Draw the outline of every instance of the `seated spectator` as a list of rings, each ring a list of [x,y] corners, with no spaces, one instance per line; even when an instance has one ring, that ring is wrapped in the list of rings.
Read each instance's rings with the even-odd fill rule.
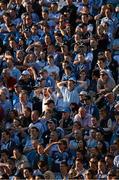
[[[77,121],[79,121],[80,122],[82,127],[87,128],[89,128],[91,125],[91,116],[92,118],[91,114],[86,113],[86,109],[84,107],[80,107],[78,113],[79,114],[76,114],[74,118],[74,122]]]
[[[12,151],[15,147],[16,146],[15,142],[11,139],[11,135],[9,131],[8,130],[4,130],[1,135],[1,144],[0,149],[3,150],[7,150],[9,155],[11,156],[12,155]]]
[[[113,78],[109,76],[108,72],[106,70],[102,70],[100,73],[100,78],[98,80],[97,85],[97,89],[98,93],[105,94],[103,93],[110,92],[115,86],[115,82]]]

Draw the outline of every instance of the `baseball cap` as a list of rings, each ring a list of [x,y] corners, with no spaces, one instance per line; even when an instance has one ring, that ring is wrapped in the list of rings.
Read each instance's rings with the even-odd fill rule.
[[[70,108],[66,107],[62,109],[61,112],[70,112]]]
[[[45,69],[41,69],[39,72],[40,74],[48,71]]]
[[[30,75],[30,74],[28,70],[24,70],[22,73],[22,75]]]
[[[57,123],[53,120],[55,119],[51,119],[47,121],[47,124],[55,124]]]
[[[87,96],[87,92],[85,91],[81,91],[79,95],[83,95]]]
[[[72,77],[68,79],[70,80],[69,81],[77,82],[75,81],[77,80],[73,77]]]
[[[47,100],[48,101],[44,104],[47,105],[51,103],[55,104],[53,103],[55,102],[51,99]]]

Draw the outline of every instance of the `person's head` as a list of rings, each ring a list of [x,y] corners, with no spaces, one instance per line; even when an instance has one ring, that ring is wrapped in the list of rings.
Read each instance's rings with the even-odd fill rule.
[[[84,155],[84,151],[79,149],[79,147],[76,152],[76,158],[78,159],[82,159],[83,161]]]
[[[74,130],[74,138],[77,140],[81,140],[82,138],[82,131],[80,130]]]
[[[3,15],[3,19],[4,23],[8,24],[8,23],[12,22],[10,21],[10,17],[9,13],[4,13]]]
[[[7,97],[5,91],[1,89],[0,90],[0,101],[3,102],[5,101]]]
[[[67,140],[63,139],[59,140],[58,144],[58,148],[61,153],[65,151],[67,151],[65,150],[69,147],[68,146]]]
[[[25,106],[23,115],[28,118],[31,117],[31,108],[30,107],[26,107]]]
[[[7,162],[9,170],[10,168],[11,174],[12,172],[15,168],[15,160],[12,158],[10,158]]]
[[[80,171],[81,170],[83,169],[83,162],[82,158],[76,158],[75,164],[75,168]]]
[[[66,0],[66,2],[68,6],[72,5],[72,0]]]
[[[76,81],[74,80],[76,79],[69,79],[67,85],[68,90],[72,91],[74,89]]]
[[[62,119],[66,120],[65,119],[67,120],[69,117],[70,119],[70,109],[68,108],[64,108],[62,111]]]
[[[99,141],[103,141],[103,133],[101,131],[97,131],[96,134],[96,140]]]
[[[104,141],[97,141],[97,148],[99,152],[100,153],[105,154],[107,151],[105,143],[102,142]]]
[[[36,137],[31,138],[31,142],[32,146],[35,151],[37,150],[37,147],[39,143],[39,138],[38,140],[39,134],[40,133],[36,134]]]
[[[7,2],[5,1],[0,1],[0,10],[2,11],[7,10]]]
[[[86,111],[85,107],[80,107],[78,111],[78,113],[82,119],[83,118],[86,116]]]
[[[95,129],[91,129],[89,132],[90,137],[95,139],[96,137],[96,130]]]
[[[39,154],[43,154],[44,152],[44,146],[42,144],[38,144],[37,147],[37,153]]]
[[[38,31],[37,26],[38,25],[32,25],[31,30],[31,34],[33,35],[37,35],[37,29]]]
[[[4,142],[8,142],[10,139],[11,135],[9,131],[8,130],[4,130],[1,135],[1,141]]]
[[[55,108],[55,104],[53,100],[48,100],[45,104],[47,108],[48,108],[53,110]]]
[[[107,108],[103,107],[99,110],[99,113],[100,119],[104,119],[108,116],[108,112]]]
[[[7,64],[8,68],[13,68],[14,64],[12,60],[7,60]]]
[[[80,102],[84,103],[85,97],[86,99],[87,92],[85,91],[81,91],[79,94]]]
[[[97,147],[92,147],[88,149],[89,151],[89,156],[90,158],[95,157],[97,158],[99,155],[99,153]]]
[[[46,34],[45,37],[45,44],[48,45],[46,46],[51,45],[52,41],[50,35]]]
[[[47,108],[46,108],[44,112],[44,117],[49,120],[50,119],[52,118],[53,113],[53,109]]]
[[[91,119],[91,123],[92,127],[97,127],[98,123],[98,121],[96,117],[94,116],[92,116]]]
[[[54,63],[54,59],[53,55],[48,55],[47,60],[48,60],[48,64],[51,65],[55,64]]]
[[[56,131],[52,131],[50,134],[50,141],[49,139],[50,143],[53,142],[57,142],[58,140],[58,133]]]
[[[44,69],[43,68],[40,72],[40,76],[44,78],[45,80],[48,76],[48,71]]]
[[[44,173],[45,180],[54,179],[55,179],[55,176],[53,172],[49,170]]]
[[[102,36],[104,33],[104,29],[103,24],[102,26],[101,24],[97,26],[97,34],[98,36]]]
[[[80,63],[84,63],[85,62],[85,58],[83,53],[79,52],[78,55],[78,60]]]
[[[25,17],[25,23],[27,26],[31,26],[32,24],[32,19],[31,15],[27,13]]]
[[[83,14],[82,13],[81,18],[82,23],[86,23],[87,25],[88,21],[88,18],[89,20],[88,14]]]
[[[32,126],[29,130],[29,134],[32,140],[33,139],[36,140],[34,139],[38,139],[39,135],[39,131],[38,128],[33,126],[33,128]]]
[[[102,159],[98,161],[98,171],[101,171],[105,173],[106,169],[106,164],[104,159]]]
[[[15,93],[19,95],[22,90],[22,88],[20,84],[15,84],[14,87]]]
[[[103,82],[107,82],[109,78],[108,72],[105,71],[107,70],[101,70],[100,73],[100,78]]]
[[[108,102],[112,104],[114,102],[115,98],[115,97],[113,92],[109,92],[111,93],[107,93],[105,96]]]
[[[21,124],[20,120],[18,118],[14,118],[13,121],[12,126],[13,124],[13,127],[17,129],[17,127],[18,129]]]
[[[33,13],[33,8],[31,3],[29,1],[27,4],[26,2],[25,9],[26,7],[26,12],[30,13],[28,14]]]
[[[46,161],[44,160],[39,160],[37,164],[38,166],[38,167],[42,173],[46,172],[48,170],[48,166]]]
[[[56,126],[54,121],[50,120],[46,123],[48,124],[48,128],[51,132],[55,130]]]
[[[48,11],[49,10],[43,9],[42,10],[42,17],[44,20],[48,19],[49,14]]]
[[[85,173],[84,175],[85,179],[85,180],[89,180],[94,179],[94,171],[93,173],[92,169],[88,169]]]
[[[0,154],[1,162],[7,162],[9,158],[9,152],[6,150],[1,150]]]
[[[72,71],[71,67],[70,66],[66,66],[64,69],[64,73],[67,75],[71,75]]]
[[[23,177],[27,179],[30,179],[32,177],[33,173],[33,172],[32,168],[23,168]]]
[[[78,112],[79,107],[77,103],[71,103],[70,106],[71,111],[74,112]]]
[[[22,152],[21,148],[14,148],[13,151],[13,157],[15,160],[19,160],[21,158],[23,151]]]
[[[96,37],[95,39],[94,37],[90,39],[90,46],[91,48],[95,48],[96,50],[98,43],[96,39]]]
[[[35,176],[35,180],[41,180],[45,179],[43,175],[41,174],[42,175],[37,175]]]
[[[50,7],[52,12],[57,12],[58,8],[58,3],[57,2],[53,2],[52,4],[52,1]]]
[[[106,49],[104,53],[105,57],[108,61],[112,58],[112,53],[110,49]]]
[[[81,78],[81,80],[85,80],[87,75],[85,70],[84,69],[80,71],[79,74],[79,78]]]
[[[3,69],[2,73],[3,79],[8,79],[10,76],[10,70],[8,68],[4,68],[6,69]]]
[[[38,120],[39,116],[39,111],[37,110],[33,110],[31,113],[31,119],[34,123],[35,122]]]
[[[112,169],[112,168],[108,171],[107,176],[107,180],[114,180],[119,178],[117,176],[116,178],[116,173],[115,169]]]
[[[100,69],[104,69],[105,67],[105,58],[99,58],[97,62],[97,64],[99,68]]]
[[[77,130],[81,129],[81,123],[79,121],[75,121],[73,124],[72,131],[75,132],[73,131]]]
[[[90,105],[92,102],[91,96],[90,95],[86,95],[88,96],[85,96],[84,103],[86,105]]]
[[[63,45],[62,47],[61,45],[61,51],[64,55],[68,55],[69,51],[68,46],[67,45]]]
[[[96,169],[97,171],[98,166],[98,162],[97,158],[93,157],[89,160],[89,166],[91,169],[95,171]]]
[[[105,16],[108,18],[112,17],[111,16],[111,9],[110,8],[106,8],[105,11]]]
[[[79,43],[79,42],[81,38],[79,33],[75,33],[74,35],[74,39],[75,43]]]
[[[66,161],[62,161],[60,164],[60,171],[62,175],[62,176],[66,176],[68,173],[69,168],[68,165]]]
[[[62,34],[59,32],[57,32],[54,34],[56,42],[58,43],[63,41]]]
[[[114,156],[110,154],[107,154],[105,157],[106,166],[109,167],[113,167],[113,164]]]
[[[19,101],[24,104],[25,103],[27,102],[27,93],[25,91],[21,91],[23,92],[20,92],[19,97]]]

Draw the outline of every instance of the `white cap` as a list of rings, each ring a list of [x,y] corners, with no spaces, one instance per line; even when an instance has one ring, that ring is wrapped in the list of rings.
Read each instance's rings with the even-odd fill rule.
[[[30,75],[30,74],[28,70],[24,70],[22,73],[22,75]]]
[[[87,92],[85,91],[81,91],[79,95],[87,95]]]

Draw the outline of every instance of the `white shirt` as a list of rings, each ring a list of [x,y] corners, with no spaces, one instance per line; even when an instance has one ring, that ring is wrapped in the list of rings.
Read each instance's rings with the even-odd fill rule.
[[[51,66],[47,65],[47,66],[43,68],[47,70],[49,75],[51,75],[54,71],[58,76],[59,74],[59,67],[55,65]]]

